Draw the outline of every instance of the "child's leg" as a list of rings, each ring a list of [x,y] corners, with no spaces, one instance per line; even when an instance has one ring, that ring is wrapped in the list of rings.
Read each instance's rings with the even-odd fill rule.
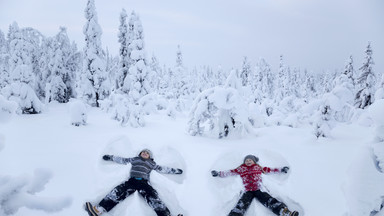
[[[144,180],[142,180],[142,184],[140,184],[140,188],[138,188],[138,191],[143,197],[151,208],[155,211],[158,216],[169,216],[171,215],[169,210],[166,206],[160,199],[157,192],[152,186],[148,184],[148,181]]]
[[[254,195],[252,191],[248,191],[244,193],[243,194],[237,204],[231,211],[228,216],[242,216],[244,215],[246,211],[249,207],[254,197]]]
[[[283,209],[287,206],[285,204],[279,201],[268,194],[268,193],[257,190],[259,191],[255,191],[255,195],[256,197],[260,202],[262,204],[266,207],[270,209],[271,211],[277,215],[279,215],[282,209]]]
[[[102,201],[100,201],[99,206],[103,207],[107,212],[108,212],[120,202],[130,195],[136,191],[135,187],[135,183],[133,180],[129,179],[129,180],[117,186],[108,194],[104,197]]]

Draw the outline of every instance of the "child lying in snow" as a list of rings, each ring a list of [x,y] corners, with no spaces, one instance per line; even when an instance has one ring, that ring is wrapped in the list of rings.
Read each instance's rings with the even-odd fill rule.
[[[267,193],[260,190],[261,183],[262,181],[261,174],[271,173],[287,173],[289,169],[288,167],[284,167],[280,169],[272,169],[268,167],[262,167],[257,163],[259,159],[253,155],[247,155],[244,159],[244,163],[235,169],[226,171],[220,171],[212,170],[211,173],[213,177],[226,177],[232,175],[240,175],[244,184],[245,190],[237,204],[231,211],[228,216],[243,216],[255,197],[258,201],[277,215],[284,216],[297,216],[300,214],[295,211],[291,212],[284,203],[274,198]]]
[[[104,155],[103,159],[107,161],[112,161],[121,164],[126,164],[131,163],[132,167],[130,172],[130,176],[129,180],[124,182],[116,187],[101,200],[99,204],[94,206],[89,202],[86,203],[85,209],[90,216],[99,216],[104,212],[108,212],[120,202],[136,191],[144,198],[151,208],[155,211],[158,216],[171,216],[169,209],[166,206],[160,199],[156,190],[149,184],[150,173],[153,169],[160,173],[169,174],[182,174],[182,170],[157,165],[154,161],[151,151],[146,148],[139,153],[138,157],[130,158],[124,158],[111,155]]]

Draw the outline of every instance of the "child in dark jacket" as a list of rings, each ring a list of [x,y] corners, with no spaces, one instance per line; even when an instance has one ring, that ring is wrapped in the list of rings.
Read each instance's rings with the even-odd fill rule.
[[[110,155],[104,155],[103,159],[107,161],[112,161],[121,164],[126,164],[131,163],[132,167],[130,173],[130,178],[126,181],[116,187],[108,194],[95,206],[88,201],[85,206],[85,209],[90,216],[99,216],[104,212],[108,212],[127,197],[137,191],[146,201],[151,208],[155,211],[158,216],[171,216],[169,209],[166,206],[160,199],[157,192],[150,184],[150,172],[153,170],[165,174],[182,174],[182,170],[157,165],[153,159],[152,152],[147,149],[143,149],[137,157],[130,158],[126,158]]]
[[[287,173],[289,169],[288,167],[284,167],[280,169],[274,168],[274,169],[267,167],[262,167],[257,163],[259,159],[253,155],[247,155],[244,159],[243,164],[238,167],[238,168],[226,171],[211,171],[212,177],[225,177],[233,175],[240,175],[244,184],[245,190],[237,204],[231,211],[228,216],[240,216],[244,215],[251,203],[255,197],[258,201],[277,215],[282,216],[299,216],[298,212],[295,211],[291,212],[284,203],[274,198],[266,192],[260,190],[262,179],[261,175],[269,173]]]

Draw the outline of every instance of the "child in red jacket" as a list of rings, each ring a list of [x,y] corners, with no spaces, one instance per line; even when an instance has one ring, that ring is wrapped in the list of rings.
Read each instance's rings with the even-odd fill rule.
[[[231,211],[228,216],[243,216],[255,197],[258,201],[277,215],[282,216],[297,216],[300,214],[295,211],[291,212],[284,203],[274,198],[266,192],[260,190],[262,181],[261,174],[274,173],[287,173],[289,169],[288,167],[284,167],[280,169],[274,169],[267,167],[262,167],[257,163],[259,159],[253,155],[247,155],[244,159],[243,164],[238,167],[238,168],[226,171],[220,171],[212,170],[211,173],[213,177],[225,177],[233,175],[240,175],[244,184],[245,190],[237,204]]]

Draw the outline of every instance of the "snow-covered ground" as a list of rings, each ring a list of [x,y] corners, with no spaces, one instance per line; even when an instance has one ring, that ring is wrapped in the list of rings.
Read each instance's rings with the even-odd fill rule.
[[[123,127],[104,112],[95,108],[90,109],[87,116],[87,125],[78,127],[71,125],[71,116],[68,104],[49,104],[43,114],[31,115],[15,115],[0,122],[0,206],[9,201],[8,208],[14,207],[16,216],[51,216],[88,215],[82,208],[85,201],[97,202],[116,185],[127,179],[130,167],[103,161],[102,154],[113,154],[125,157],[134,157],[143,148],[149,148],[153,151],[155,160],[158,164],[183,169],[183,175],[164,175],[152,171],[151,182],[173,214],[180,212],[187,216],[209,216],[226,215],[235,204],[242,188],[241,179],[237,176],[222,178],[213,178],[210,174],[210,170],[225,170],[235,168],[240,165],[245,155],[253,154],[259,157],[262,166],[277,167],[290,166],[289,174],[273,174],[264,176],[264,184],[270,193],[286,202],[290,208],[300,210],[302,215],[313,216],[336,215],[351,216],[370,215],[373,208],[378,210],[384,199],[376,196],[384,193],[384,174],[378,171],[383,166],[375,161],[373,155],[382,153],[383,148],[375,144],[377,128],[356,124],[340,124],[331,131],[332,138],[316,138],[313,134],[313,127],[295,128],[280,126],[258,128],[256,132],[240,139],[236,138],[216,139],[189,135],[186,130],[187,124],[187,116],[179,116],[174,119],[160,113],[146,117],[146,126],[141,128]],[[109,215],[135,215],[154,216],[155,214],[136,193],[117,206]],[[246,215],[274,215],[254,201]],[[11,186],[23,192],[14,197],[4,191]],[[15,186],[19,182],[27,182],[24,188]],[[62,207],[62,211],[51,212]],[[376,215],[384,215],[383,210]]]

